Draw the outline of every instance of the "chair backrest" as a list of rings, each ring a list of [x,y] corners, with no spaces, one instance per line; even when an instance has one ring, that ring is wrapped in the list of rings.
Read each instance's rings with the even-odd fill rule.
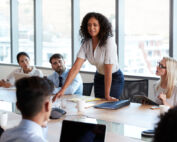
[[[83,83],[83,95],[86,96],[90,96],[92,91],[93,83]]]
[[[2,129],[1,127],[0,125],[0,138],[1,136],[4,131],[3,127]]]
[[[148,80],[146,79],[142,79],[144,80],[125,80],[124,85],[124,87],[122,95],[120,96],[120,100],[123,100],[128,99],[132,102],[138,102],[135,100],[136,99],[132,97],[135,95],[141,95],[148,96]]]

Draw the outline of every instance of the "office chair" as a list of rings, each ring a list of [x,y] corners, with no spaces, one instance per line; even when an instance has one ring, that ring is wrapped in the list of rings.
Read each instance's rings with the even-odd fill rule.
[[[0,125],[0,138],[1,136],[4,131],[3,127],[2,129],[1,127]]]
[[[142,102],[138,102],[138,101],[135,97],[134,99],[134,95],[141,95],[148,96],[148,80],[146,79],[142,79],[144,80],[125,80],[124,85],[124,87],[122,95],[120,96],[120,100],[123,100],[128,99],[132,102],[140,103]]]
[[[93,83],[83,83],[83,95],[86,96],[90,96],[92,91]]]

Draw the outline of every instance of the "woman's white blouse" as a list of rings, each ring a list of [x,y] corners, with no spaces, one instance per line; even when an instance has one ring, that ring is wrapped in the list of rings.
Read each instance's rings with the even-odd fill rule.
[[[18,68],[14,70],[7,76],[6,80],[13,85],[15,84],[15,76],[14,78],[15,74],[16,73],[20,73],[25,74],[22,68]],[[32,71],[28,73],[30,76],[36,76],[43,77],[43,72],[42,74],[41,70],[37,69],[34,67],[32,67]]]
[[[161,105],[162,103],[162,102],[158,97],[160,93],[162,93],[166,94],[167,93],[167,89],[164,89],[159,86],[158,88],[159,82],[158,80],[157,82],[153,84],[154,94],[156,104],[157,103]],[[177,105],[177,87],[175,84],[174,89],[172,93],[171,97],[166,99],[167,103],[171,105],[172,106],[173,106]]]
[[[112,69],[112,73],[117,72],[119,68],[118,64],[117,47],[115,43],[115,39],[113,37],[109,37],[111,38],[108,38],[105,45],[100,47],[98,44],[93,53],[92,41],[90,38],[90,40],[85,42],[81,47],[77,55],[77,57],[81,58],[85,60],[88,60],[91,64],[96,66],[97,70],[99,73],[104,75],[104,65],[107,64],[111,64],[113,65]]]

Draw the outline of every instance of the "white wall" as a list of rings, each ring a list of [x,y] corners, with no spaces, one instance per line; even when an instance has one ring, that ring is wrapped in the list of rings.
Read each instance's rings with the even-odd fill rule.
[[[13,70],[19,66],[13,65],[0,64],[0,79],[5,79],[8,74]],[[93,82],[94,77],[94,73],[81,73],[81,75],[84,83],[85,82]],[[153,98],[152,95],[152,87],[153,83],[157,80],[155,79],[149,79],[149,92],[148,96],[151,98]],[[53,72],[52,69],[40,68],[39,69],[43,72],[44,76],[46,76],[52,73]],[[132,77],[130,77],[126,78],[125,76],[125,79],[135,79],[135,77],[130,78]],[[93,89],[92,91],[92,96],[93,94]]]

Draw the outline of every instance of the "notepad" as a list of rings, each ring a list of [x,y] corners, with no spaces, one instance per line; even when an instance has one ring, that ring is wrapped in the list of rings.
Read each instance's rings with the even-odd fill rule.
[[[79,102],[77,101],[82,100],[86,102],[91,102],[95,101],[104,100],[100,98],[88,97],[79,97],[81,98],[76,98],[68,99],[68,101],[75,102]]]

